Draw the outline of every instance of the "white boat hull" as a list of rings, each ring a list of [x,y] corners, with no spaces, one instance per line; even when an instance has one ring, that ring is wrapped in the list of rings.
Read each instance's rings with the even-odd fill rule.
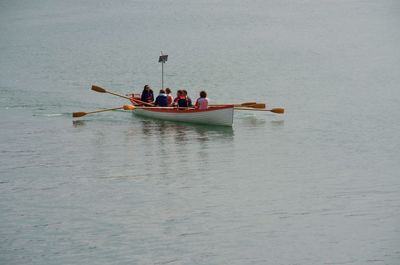
[[[233,105],[227,105],[225,106],[211,107],[205,110],[185,109],[168,108],[158,107],[138,108],[134,110],[134,114],[140,116],[164,120],[184,122],[200,124],[216,125],[225,126],[232,126],[233,122],[233,114],[234,110]]]

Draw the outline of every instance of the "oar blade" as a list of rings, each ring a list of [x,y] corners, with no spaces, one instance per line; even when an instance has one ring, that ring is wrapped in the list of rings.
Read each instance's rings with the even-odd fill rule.
[[[284,113],[284,109],[282,108],[274,108],[270,110],[270,111],[274,113],[283,114]]]
[[[86,115],[88,113],[84,112],[74,112],[72,116],[73,116],[73,118],[81,117]]]
[[[265,109],[266,108],[266,104],[262,103],[258,103],[251,105],[248,107],[254,108]]]
[[[94,86],[93,84],[91,89],[97,92],[102,93],[106,93],[107,91],[105,89],[95,85]]]

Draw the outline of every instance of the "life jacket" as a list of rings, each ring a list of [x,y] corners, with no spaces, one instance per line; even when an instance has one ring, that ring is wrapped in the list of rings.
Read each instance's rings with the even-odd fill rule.
[[[143,91],[141,97],[141,101],[148,102],[153,102],[154,100],[154,98],[153,91],[151,90],[147,91]]]
[[[188,101],[186,97],[184,96],[179,96],[177,101],[178,107],[188,107]]]
[[[207,109],[208,107],[208,100],[209,102],[208,98],[198,98],[196,102],[196,108],[199,109]]]

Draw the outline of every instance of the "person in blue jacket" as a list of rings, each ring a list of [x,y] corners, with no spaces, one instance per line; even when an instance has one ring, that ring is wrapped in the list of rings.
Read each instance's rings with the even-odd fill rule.
[[[192,106],[192,101],[190,97],[187,96],[188,94],[187,90],[182,90],[183,94],[186,98],[188,107],[192,107],[193,105]]]
[[[158,96],[157,97],[155,102],[155,106],[166,107],[168,106],[168,99],[167,94],[166,94],[164,89],[161,89]]]

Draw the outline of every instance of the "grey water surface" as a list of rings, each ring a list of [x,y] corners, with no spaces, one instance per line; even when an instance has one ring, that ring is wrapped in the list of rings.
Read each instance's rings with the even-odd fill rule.
[[[2,0],[0,8],[0,264],[10,265],[31,264],[274,264],[400,264],[400,2],[396,0],[303,1],[285,0],[213,0],[191,1],[176,0],[116,1]],[[164,83],[175,91],[184,87],[194,99],[205,88],[213,103],[265,102],[270,107],[284,107],[285,115],[262,112],[236,111],[232,128],[192,125],[138,118],[127,112],[117,111],[88,115],[73,121],[72,112],[116,107],[128,103],[125,99],[90,91],[91,84],[95,84],[121,94],[140,92],[143,85],[150,84],[156,92],[161,86],[161,65],[157,62],[161,50],[170,57],[165,67]]]

